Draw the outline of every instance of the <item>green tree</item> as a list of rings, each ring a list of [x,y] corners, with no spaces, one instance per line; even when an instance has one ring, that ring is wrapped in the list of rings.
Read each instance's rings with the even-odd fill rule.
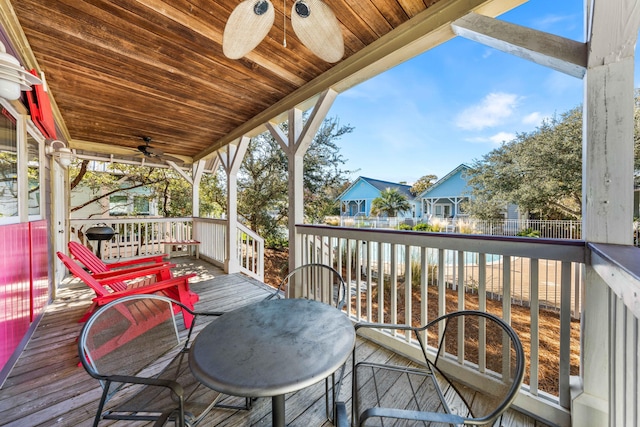
[[[125,195],[135,189],[143,187],[151,191],[146,197],[150,200],[158,200],[159,215],[167,217],[189,216],[192,214],[191,187],[178,173],[171,169],[165,168],[153,168],[141,166],[112,163],[102,164],[106,167],[89,168],[89,161],[83,160],[73,164],[70,169],[71,191],[84,186],[89,190],[91,197],[78,205],[70,207],[72,212],[77,211],[102,199],[108,200],[111,195]]]
[[[250,228],[265,237],[268,246],[286,239],[286,226],[288,214],[288,180],[287,157],[271,134],[266,132],[251,139],[238,176],[238,213],[247,223]],[[327,118],[320,127],[304,157],[304,193],[305,223],[320,223],[325,216],[337,214],[339,208],[336,198],[348,183],[348,177],[352,172],[341,169],[346,161],[340,153],[336,141],[344,135],[353,131],[351,126],[341,126],[337,118]],[[286,123],[281,125],[286,132],[287,128]]]
[[[467,172],[468,183],[472,189],[472,201],[465,207],[471,215],[481,218],[497,217],[508,204],[517,204],[523,210],[546,219],[574,219],[580,217],[581,208],[582,148],[582,115],[581,108],[575,108],[559,116],[546,120],[534,132],[518,134],[515,139],[490,152],[475,162]]]
[[[406,196],[400,193],[398,189],[394,188],[387,188],[381,192],[379,197],[376,197],[372,202],[371,212],[375,215],[383,214],[389,217],[395,217],[400,212],[404,212],[410,210],[411,206]]]
[[[429,174],[424,176],[423,176],[416,181],[410,189],[410,192],[414,195],[418,195],[422,193],[432,186],[436,182],[438,178],[435,174]]]
[[[544,219],[573,219],[581,217],[582,195],[582,106],[578,107],[545,121],[532,133],[521,133],[513,140],[490,152],[475,162],[467,172],[468,182],[471,187],[472,201],[464,206],[468,213],[479,218],[489,218],[499,216],[508,203],[516,204],[531,215]],[[635,89],[634,129],[634,154],[635,186],[640,185],[640,89]]]

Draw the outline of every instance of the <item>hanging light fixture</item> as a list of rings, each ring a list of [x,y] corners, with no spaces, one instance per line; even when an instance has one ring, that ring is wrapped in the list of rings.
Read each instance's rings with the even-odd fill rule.
[[[75,156],[72,150],[66,146],[65,142],[55,139],[46,139],[45,142],[45,149],[46,153],[52,156],[61,166],[65,168],[69,166],[75,158]]]
[[[317,56],[326,61],[332,63],[339,61],[344,55],[344,42],[339,22],[329,7],[322,0],[296,0],[292,8],[290,16],[294,31],[302,43]],[[223,53],[231,59],[238,59],[250,52],[262,41],[273,25],[275,14],[273,6],[269,0],[244,0],[234,10],[227,21],[223,36]],[[285,39],[282,44],[286,47],[286,20],[284,25]]]
[[[41,80],[24,69],[15,57],[6,52],[4,44],[0,41],[0,97],[10,100],[16,100],[20,98],[21,92],[30,90],[32,85],[37,84],[42,84]]]

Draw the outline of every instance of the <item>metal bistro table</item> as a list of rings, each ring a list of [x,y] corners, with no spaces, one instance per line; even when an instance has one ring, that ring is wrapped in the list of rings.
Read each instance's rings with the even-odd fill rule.
[[[355,330],[349,318],[335,307],[320,302],[303,299],[272,299],[249,305],[223,315],[211,323],[199,333],[189,353],[189,363],[195,377],[210,388],[231,395],[249,397],[272,397],[272,414],[273,426],[285,426],[285,394],[305,388],[326,378],[341,367],[347,360],[355,344]]]

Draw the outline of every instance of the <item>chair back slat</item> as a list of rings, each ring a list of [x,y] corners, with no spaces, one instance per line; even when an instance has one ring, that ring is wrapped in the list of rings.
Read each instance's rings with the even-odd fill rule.
[[[84,265],[93,273],[100,273],[105,272],[109,270],[106,264],[101,260],[92,252],[85,246],[77,242],[71,241],[67,245],[72,256],[80,261]]]
[[[61,252],[57,252],[58,257],[72,274],[82,280],[85,284],[93,289],[98,297],[109,295],[111,293],[106,287],[101,284],[95,279],[77,263],[72,259],[63,253]]]

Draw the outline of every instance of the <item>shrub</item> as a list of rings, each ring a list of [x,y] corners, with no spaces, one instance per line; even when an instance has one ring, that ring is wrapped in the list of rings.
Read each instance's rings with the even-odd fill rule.
[[[399,230],[411,230],[413,229],[410,225],[402,223],[403,224],[398,224],[398,226],[396,228]]]
[[[420,286],[422,272],[421,267],[420,261],[411,259],[411,275],[412,281],[411,286],[414,291],[420,291]],[[427,276],[428,278],[427,285],[433,285],[437,284],[437,274],[438,268],[435,263],[427,263]]]
[[[433,230],[430,224],[426,223],[418,223],[420,224],[416,224],[413,228],[413,230],[418,231],[428,232],[433,231]]]
[[[448,225],[449,225],[448,221],[440,218],[434,218],[430,221],[432,222],[431,227],[431,231],[438,232],[445,231]]]
[[[517,236],[522,237],[530,237],[539,238],[540,236],[540,231],[536,230],[534,230],[531,228],[526,228],[517,233]]]
[[[458,233],[465,234],[474,234],[475,232],[475,228],[473,224],[470,221],[466,220],[458,220],[457,223]]]
[[[329,217],[325,218],[325,224],[327,225],[334,226],[338,226],[340,225],[340,221],[338,218],[332,217]]]

